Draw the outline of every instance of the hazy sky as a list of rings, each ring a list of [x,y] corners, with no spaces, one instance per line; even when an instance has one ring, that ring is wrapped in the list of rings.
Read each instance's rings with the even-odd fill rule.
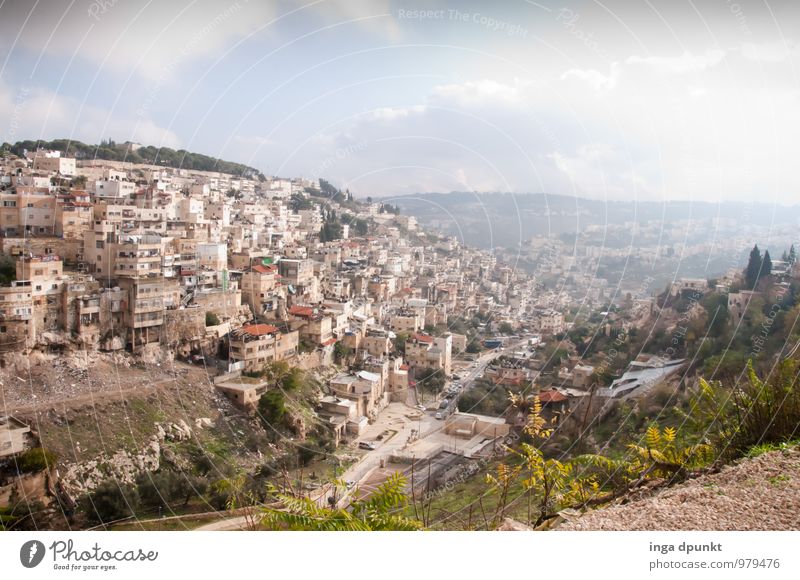
[[[499,2],[329,1],[198,1],[78,0],[66,1],[0,0],[0,140],[72,137],[92,144],[103,138],[183,148],[253,165],[272,175],[325,177],[361,196],[456,190],[545,192],[614,199],[756,200],[783,203],[800,201],[800,147],[800,2],[695,0],[597,2],[508,0]]]

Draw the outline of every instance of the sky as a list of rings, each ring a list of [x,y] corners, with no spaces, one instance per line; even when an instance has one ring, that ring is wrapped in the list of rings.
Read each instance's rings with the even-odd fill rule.
[[[251,165],[269,175],[323,177],[359,196],[389,196],[436,191],[543,192],[603,199],[736,201],[755,200],[781,205],[799,201],[798,142],[800,134],[800,3],[788,1],[708,0],[579,1],[515,0],[480,2],[361,0],[210,1],[70,0],[0,0],[0,141],[71,138],[94,144],[103,139],[185,149]]]

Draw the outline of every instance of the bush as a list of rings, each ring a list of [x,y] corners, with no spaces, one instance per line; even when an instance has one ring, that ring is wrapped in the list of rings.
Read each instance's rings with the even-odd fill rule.
[[[143,473],[137,479],[137,489],[142,505],[154,508],[158,507],[167,508],[174,502],[181,502],[185,506],[194,495],[202,495],[208,485],[204,478],[190,475],[177,473],[169,470],[162,470],[155,473]]]
[[[53,465],[56,460],[56,455],[40,447],[27,450],[18,456],[17,461],[17,468],[20,473],[33,473],[42,471]]]
[[[108,523],[134,515],[139,505],[139,495],[133,486],[112,481],[107,481],[102,483],[90,494],[81,501],[81,508],[89,521],[100,523]]]
[[[270,390],[263,394],[259,401],[258,408],[259,416],[264,427],[267,432],[272,432],[273,430],[283,426],[287,412],[283,395],[279,390]]]
[[[205,325],[206,327],[219,325],[221,323],[218,317],[215,313],[208,311],[205,315]]]
[[[784,443],[796,438],[800,424],[800,378],[798,361],[787,359],[780,363],[768,379],[763,380],[757,376],[751,362],[747,363],[748,381],[742,386],[728,390],[719,382],[711,383],[701,380],[700,390],[692,402],[689,415],[697,432],[706,434],[722,459],[732,459],[746,454],[750,448],[760,445]]]

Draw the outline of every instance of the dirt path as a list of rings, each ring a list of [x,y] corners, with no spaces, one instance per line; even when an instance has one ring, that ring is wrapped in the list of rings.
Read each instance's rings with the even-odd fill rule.
[[[617,505],[591,512],[559,526],[558,530],[788,530],[800,530],[800,446],[781,451],[772,452],[725,467],[720,473],[703,476],[680,485],[655,492],[652,496],[623,505]]]

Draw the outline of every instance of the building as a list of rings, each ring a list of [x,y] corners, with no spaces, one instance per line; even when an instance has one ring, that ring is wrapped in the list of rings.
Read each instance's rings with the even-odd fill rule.
[[[452,336],[448,334],[442,337],[435,337],[424,334],[413,334],[405,343],[405,357],[410,366],[416,368],[425,368],[443,371],[446,376],[451,375],[452,351]]]
[[[20,453],[30,446],[31,430],[28,425],[10,416],[0,417],[0,458],[7,457],[11,455]]]
[[[251,324],[230,332],[229,356],[232,363],[242,362],[245,371],[252,372],[261,371],[266,364],[276,361],[280,361],[295,356],[299,342],[299,333],[295,331],[283,333],[275,326],[267,324]]]

